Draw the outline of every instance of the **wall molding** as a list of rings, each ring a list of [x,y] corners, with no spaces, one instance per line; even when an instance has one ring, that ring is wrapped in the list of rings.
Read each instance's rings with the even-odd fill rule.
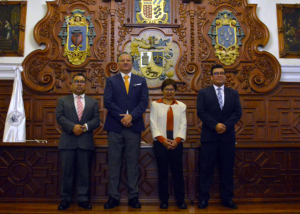
[[[300,65],[281,65],[282,72],[280,82],[300,82]],[[14,79],[15,72],[13,68],[20,65],[19,63],[4,63],[0,64],[0,80],[10,80]]]
[[[300,65],[281,65],[282,72],[280,82],[300,82]]]

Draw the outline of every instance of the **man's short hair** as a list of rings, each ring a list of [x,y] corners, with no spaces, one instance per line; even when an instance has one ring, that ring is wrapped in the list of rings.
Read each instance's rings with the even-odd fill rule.
[[[165,79],[162,83],[161,88],[162,92],[163,90],[166,86],[171,85],[174,87],[175,91],[177,90],[177,84],[175,80],[168,78],[169,79]]]
[[[79,73],[75,74],[72,78],[72,83],[74,79],[76,76],[83,76],[86,82],[86,76],[82,73]]]
[[[211,69],[211,75],[213,75],[213,70],[217,68],[223,68],[225,73],[226,73],[225,69],[224,69],[223,65],[219,64],[215,64]]]
[[[117,58],[117,62],[119,62],[119,58],[123,55],[127,55],[131,57],[132,62],[133,64],[134,60],[133,56],[129,53],[128,52],[124,52],[120,54]]]

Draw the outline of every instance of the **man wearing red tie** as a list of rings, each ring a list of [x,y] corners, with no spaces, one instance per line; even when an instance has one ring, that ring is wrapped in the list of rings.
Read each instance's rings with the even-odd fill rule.
[[[62,128],[62,132],[59,143],[59,147],[62,170],[61,189],[61,202],[57,210],[64,210],[68,208],[72,197],[73,183],[74,177],[76,177],[77,183],[77,200],[79,206],[85,209],[92,209],[92,207],[89,203],[90,170],[94,145],[93,132],[100,124],[98,101],[90,97],[85,95],[86,85],[86,77],[81,73],[73,75],[71,89],[74,94],[60,98],[59,97],[56,112],[56,118],[57,122]]]
[[[131,73],[131,70],[133,66],[133,60],[130,54],[126,53],[121,53],[118,58],[118,64],[120,73],[111,77],[107,78],[104,94],[104,105],[108,112],[107,113],[104,129],[108,132],[108,155],[109,177],[109,200],[105,203],[104,208],[109,209],[113,208],[119,205],[120,195],[119,188],[121,168],[123,157],[123,149],[126,160],[128,189],[128,205],[133,208],[141,208],[138,198],[139,157],[140,151],[141,133],[145,128],[143,119],[143,115],[148,105],[148,90],[145,78],[139,76]]]

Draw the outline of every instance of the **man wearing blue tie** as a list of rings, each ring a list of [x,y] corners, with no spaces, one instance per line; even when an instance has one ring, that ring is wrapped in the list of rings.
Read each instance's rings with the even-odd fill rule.
[[[235,209],[238,207],[232,202],[233,194],[233,169],[235,154],[235,144],[236,140],[235,135],[235,125],[240,119],[242,115],[242,110],[238,92],[224,86],[226,78],[226,74],[223,66],[217,64],[211,68],[211,78],[213,85],[209,87],[199,90],[197,101],[197,116],[202,120],[200,165],[199,196],[199,209],[207,208],[210,197],[209,190],[213,179],[214,169],[217,162],[221,184],[221,193],[223,205],[229,208]]]
[[[118,64],[120,73],[111,77],[107,78],[104,94],[104,105],[108,112],[107,113],[104,129],[108,132],[108,155],[109,177],[109,200],[104,204],[104,209],[110,209],[119,205],[120,196],[119,187],[121,172],[121,168],[123,157],[123,149],[125,157],[127,169],[128,195],[128,205],[134,208],[141,208],[138,198],[138,185],[139,169],[138,171],[141,137],[141,133],[145,128],[143,119],[143,115],[148,105],[149,94],[145,78],[139,76],[131,73],[131,70],[133,66],[133,60],[130,54],[124,52],[118,56]]]

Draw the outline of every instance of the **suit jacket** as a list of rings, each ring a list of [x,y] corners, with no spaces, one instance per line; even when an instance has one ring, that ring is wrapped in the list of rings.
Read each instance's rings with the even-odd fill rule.
[[[145,78],[141,77],[137,75],[131,74],[130,84],[129,89],[129,93],[127,94],[124,82],[122,77],[120,73],[116,75],[109,77],[106,81],[106,85],[104,93],[104,103],[105,107],[108,111],[104,127],[104,130],[118,132],[118,133],[122,131],[124,127],[120,121],[123,117],[118,115],[122,114],[126,114],[128,109],[128,113],[132,115],[132,125],[131,129],[135,132],[140,132],[146,129],[145,128],[143,118],[143,114],[147,108],[148,104],[149,95],[147,85]]]
[[[223,110],[221,110],[215,90],[213,86],[212,86],[199,90],[198,94],[197,103],[197,116],[201,119],[202,123],[201,142],[211,141],[215,141],[219,140],[223,142],[235,142],[235,130],[234,126],[240,119],[242,115],[242,108],[240,103],[239,96],[238,92],[230,88],[224,87],[224,93],[225,99],[224,103]],[[222,134],[218,134],[215,129],[215,128],[218,123],[223,123],[226,127],[226,132]]]
[[[99,110],[98,101],[90,97],[85,95],[85,107],[82,116],[81,120],[79,121],[76,109],[75,107],[73,93],[72,95],[66,96],[58,99],[58,102],[56,110],[56,119],[58,123],[62,128],[62,132],[59,143],[59,149],[74,149],[79,148],[89,150],[94,150],[94,143],[93,132],[100,124]],[[88,131],[83,133],[81,136],[75,136],[72,130],[77,123],[81,125],[88,124]]]
[[[181,137],[184,141],[186,138],[187,121],[186,116],[186,106],[185,104],[181,102],[176,100],[177,104],[176,104],[170,106],[163,103],[159,103],[155,101],[151,102],[150,119],[151,130],[153,138],[155,138],[158,136],[162,136],[166,138],[167,138],[166,134],[167,120],[167,114],[169,107],[171,107],[173,112],[173,117],[174,121],[173,128],[173,140],[177,137]]]

